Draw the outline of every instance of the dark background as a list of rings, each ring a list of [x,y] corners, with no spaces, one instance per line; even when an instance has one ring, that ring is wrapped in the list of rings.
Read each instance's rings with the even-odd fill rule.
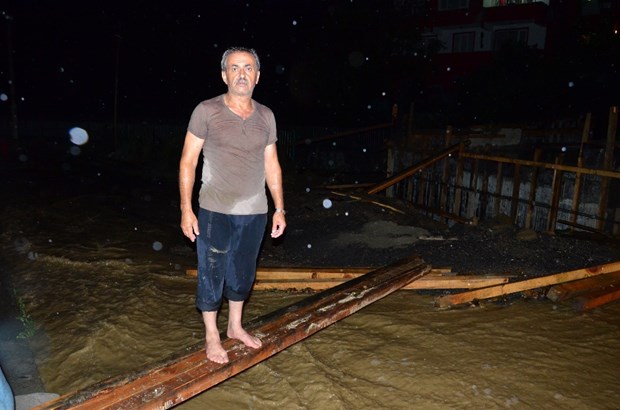
[[[419,36],[416,20],[424,17],[424,2],[391,0],[199,1],[87,1],[9,0],[0,10],[2,14],[0,93],[9,94],[8,46],[13,50],[18,117],[24,121],[59,119],[78,121],[112,121],[116,106],[119,122],[141,121],[185,123],[197,102],[226,91],[220,77],[219,65],[222,52],[229,46],[255,47],[261,57],[262,75],[254,97],[273,109],[280,124],[334,125],[351,128],[390,121],[391,106],[396,103],[405,110],[413,103],[420,118],[431,125],[547,119],[576,116],[595,109],[605,113],[610,105],[617,105],[620,86],[618,71],[618,35],[613,36],[607,23],[590,28],[578,23],[565,33],[563,46],[543,56],[518,47],[499,52],[492,64],[453,85],[450,89],[428,89],[425,81],[443,67],[434,66],[433,50],[425,49],[417,53]],[[9,101],[0,101],[0,119],[9,118]],[[582,40],[586,34],[590,40],[586,45]]]

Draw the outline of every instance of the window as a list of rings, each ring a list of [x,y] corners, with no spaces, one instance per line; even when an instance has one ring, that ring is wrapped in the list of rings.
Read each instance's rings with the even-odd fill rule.
[[[472,52],[474,51],[475,33],[473,32],[467,32],[465,33],[456,33],[453,35],[452,48],[452,53]]]
[[[509,44],[514,44],[527,45],[528,37],[528,28],[520,28],[518,29],[511,29],[499,30],[494,33],[494,49],[498,50]]]
[[[448,10],[465,9],[469,8],[469,0],[439,0],[438,6],[438,10],[441,11]]]

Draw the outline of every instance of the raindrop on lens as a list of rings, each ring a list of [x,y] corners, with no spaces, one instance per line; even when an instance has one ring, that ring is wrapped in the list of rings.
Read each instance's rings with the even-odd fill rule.
[[[307,193],[310,192],[310,188],[308,186],[305,190]]]
[[[153,250],[158,251],[162,250],[163,248],[163,244],[161,242],[157,241],[154,241],[152,245]]]
[[[0,96],[0,101],[4,101],[2,102],[8,101],[8,98],[7,94],[3,93],[1,93]]]
[[[78,127],[74,127],[69,130],[70,140],[73,144],[79,145],[83,145],[88,142],[89,136],[88,138],[88,133],[82,128]]]
[[[329,199],[324,199],[323,202],[323,207],[327,209],[331,208],[332,204],[332,201]]]
[[[561,149],[562,152],[566,152],[567,149],[564,145]]]
[[[311,244],[307,244],[307,248],[309,249],[313,246]]]

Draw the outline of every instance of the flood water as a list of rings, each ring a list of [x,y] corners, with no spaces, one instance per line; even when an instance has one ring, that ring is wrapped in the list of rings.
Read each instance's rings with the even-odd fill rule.
[[[178,409],[447,409],[535,408],[540,409],[620,409],[620,303],[611,304],[586,314],[578,314],[568,305],[560,305],[544,300],[519,300],[503,305],[489,303],[463,309],[437,310],[433,305],[434,297],[400,290],[181,405]],[[9,208],[3,216],[6,229],[1,235],[3,253],[11,271],[14,287],[37,325],[37,332],[31,342],[46,391],[64,394],[113,376],[121,375],[200,342],[203,336],[202,322],[194,306],[195,279],[183,273],[194,264],[194,254],[180,242],[177,221],[155,225],[132,215],[122,215],[93,206],[93,198],[77,198]],[[300,300],[304,295],[281,292],[254,292],[245,314],[247,321]],[[220,318],[224,329],[227,310]]]

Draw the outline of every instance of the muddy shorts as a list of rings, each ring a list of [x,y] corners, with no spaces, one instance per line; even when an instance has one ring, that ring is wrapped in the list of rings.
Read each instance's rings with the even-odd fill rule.
[[[197,308],[201,311],[215,311],[219,309],[224,298],[233,301],[243,301],[248,298],[255,278],[257,258],[267,222],[267,214],[247,215],[229,215],[210,211],[200,208],[198,215],[198,221],[200,234],[197,238],[198,272],[198,281],[196,303]]]

